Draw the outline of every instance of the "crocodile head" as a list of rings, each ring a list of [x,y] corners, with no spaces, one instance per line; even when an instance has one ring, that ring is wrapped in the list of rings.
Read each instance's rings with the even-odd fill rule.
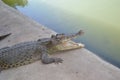
[[[85,45],[81,43],[77,43],[71,40],[72,39],[77,37],[83,34],[84,33],[81,29],[78,33],[70,35],[60,34],[52,35],[47,45],[47,46],[49,50],[47,50],[51,52],[62,51],[71,50],[79,48],[83,48],[84,46]]]

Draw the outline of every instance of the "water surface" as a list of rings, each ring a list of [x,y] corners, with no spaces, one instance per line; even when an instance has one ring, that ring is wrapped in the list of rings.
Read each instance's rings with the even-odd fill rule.
[[[119,67],[120,67],[120,24],[120,0],[78,0],[3,0],[5,3],[13,7],[21,12],[26,15],[40,23],[54,30],[59,33],[73,33],[81,29],[82,29],[85,31],[85,35],[75,40],[77,42],[81,42],[85,44],[87,49],[88,49],[100,56],[100,57],[113,64]]]

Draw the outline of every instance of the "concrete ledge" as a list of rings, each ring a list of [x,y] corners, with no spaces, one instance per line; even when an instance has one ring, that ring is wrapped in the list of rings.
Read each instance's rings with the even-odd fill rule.
[[[55,56],[63,58],[64,60],[62,64],[51,64],[45,65],[38,61],[34,63],[16,68],[11,69],[2,71],[0,74],[0,80],[119,80],[120,78],[120,69],[119,69],[111,64],[108,63],[104,61],[100,58],[91,52],[86,49],[82,48],[84,49],[79,49],[61,53],[53,55],[51,56]],[[14,45],[14,44],[26,41],[36,40],[40,38],[46,37],[50,37],[51,34],[55,34],[55,32],[41,25],[17,11],[12,8],[9,7],[0,1],[0,34],[12,32],[12,35],[8,37],[4,40],[0,42],[0,48],[2,47]]]

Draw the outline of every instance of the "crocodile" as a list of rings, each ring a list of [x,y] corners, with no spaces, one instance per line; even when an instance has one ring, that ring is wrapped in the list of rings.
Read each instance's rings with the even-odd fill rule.
[[[55,63],[62,63],[63,59],[54,57],[50,57],[49,55],[56,52],[70,50],[84,47],[84,45],[80,43],[77,43],[71,40],[72,39],[83,34],[84,33],[81,29],[80,31],[76,33],[71,35],[59,34],[53,35],[49,38],[37,39],[39,40],[34,41],[24,42],[16,44],[12,46],[6,47],[0,49],[0,71],[5,70],[11,68],[18,67],[24,65],[29,64],[38,60],[42,60],[40,61],[44,64]]]

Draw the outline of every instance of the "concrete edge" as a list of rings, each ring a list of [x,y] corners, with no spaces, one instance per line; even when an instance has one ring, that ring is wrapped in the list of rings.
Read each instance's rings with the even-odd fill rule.
[[[99,61],[103,63],[103,66],[109,66],[109,68],[113,68],[112,69],[120,71],[120,68],[119,68],[112,64],[106,61],[94,53],[87,49],[85,49],[86,53],[88,53],[92,55],[94,57]]]

